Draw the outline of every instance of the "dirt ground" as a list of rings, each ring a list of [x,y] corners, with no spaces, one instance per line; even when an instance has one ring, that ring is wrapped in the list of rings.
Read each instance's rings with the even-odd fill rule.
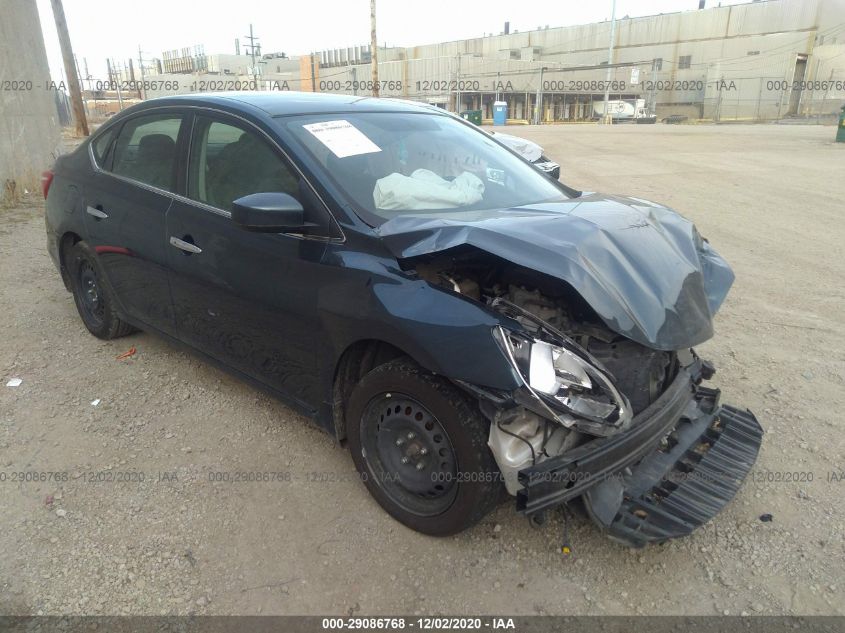
[[[753,409],[767,432],[756,470],[726,511],[689,538],[634,551],[609,543],[584,516],[571,525],[572,556],[559,554],[563,527],[557,515],[538,531],[505,504],[468,533],[440,540],[416,534],[387,517],[356,479],[349,454],[303,418],[249,386],[150,335],[139,334],[107,343],[88,335],[44,248],[43,205],[37,200],[0,214],[0,613],[89,614],[435,614],[845,614],[845,487],[841,412],[845,409],[845,285],[843,210],[845,146],[833,144],[834,128],[805,126],[571,126],[507,128],[541,143],[563,167],[563,180],[578,188],[630,195],[664,202],[695,220],[702,233],[733,266],[738,280],[717,320],[717,336],[698,350],[716,363],[725,401]],[[291,481],[233,483],[209,481],[215,472],[291,472]],[[25,481],[32,473],[54,473],[52,481]],[[138,353],[122,361],[115,357],[134,346]],[[23,379],[20,387],[6,387],[11,378]]]

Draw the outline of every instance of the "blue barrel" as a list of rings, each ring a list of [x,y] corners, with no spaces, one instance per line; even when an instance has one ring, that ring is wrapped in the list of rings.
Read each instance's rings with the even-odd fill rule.
[[[502,126],[506,125],[508,108],[507,103],[503,101],[496,101],[493,105],[493,120],[494,126]]]

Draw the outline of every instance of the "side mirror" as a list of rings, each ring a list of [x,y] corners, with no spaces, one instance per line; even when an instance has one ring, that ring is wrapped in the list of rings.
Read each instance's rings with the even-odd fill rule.
[[[254,193],[237,199],[232,204],[231,217],[233,222],[246,230],[258,232],[306,232],[313,225],[304,221],[304,210],[300,202],[288,194],[277,192]]]

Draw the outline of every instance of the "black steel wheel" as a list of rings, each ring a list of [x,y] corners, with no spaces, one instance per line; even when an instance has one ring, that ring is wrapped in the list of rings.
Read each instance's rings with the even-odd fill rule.
[[[79,289],[81,297],[80,306],[83,316],[83,320],[95,327],[101,326],[105,317],[105,303],[101,293],[100,282],[92,263],[86,259],[81,259],[77,268],[75,284]]]
[[[489,427],[473,401],[448,381],[427,372],[407,358],[401,358],[375,368],[360,381],[351,394],[346,416],[349,447],[361,478],[377,502],[392,516],[412,529],[428,534],[442,536],[457,533],[475,524],[497,504],[501,487],[501,476],[487,445]]]
[[[370,476],[392,499],[406,511],[423,516],[437,515],[447,510],[454,500],[457,467],[455,454],[448,435],[434,415],[424,406],[408,395],[396,393],[384,393],[372,399],[360,421],[360,437]]]
[[[103,275],[95,254],[85,242],[78,242],[70,247],[65,255],[64,260],[70,275],[72,293],[79,314],[86,328],[94,335],[102,339],[112,339],[131,333],[135,329],[119,317],[112,295]]]

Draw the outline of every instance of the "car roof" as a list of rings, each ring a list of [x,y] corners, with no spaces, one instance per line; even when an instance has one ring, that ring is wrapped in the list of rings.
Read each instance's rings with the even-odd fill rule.
[[[444,114],[449,114],[444,110],[428,104],[392,98],[376,98],[369,96],[361,96],[306,92],[280,91],[254,92],[250,91],[202,93],[186,95],[176,95],[151,99],[143,102],[150,107],[158,107],[166,105],[209,105],[221,107],[233,111],[249,109],[249,106],[260,109],[269,116],[281,116],[301,114],[344,112],[438,112]]]

